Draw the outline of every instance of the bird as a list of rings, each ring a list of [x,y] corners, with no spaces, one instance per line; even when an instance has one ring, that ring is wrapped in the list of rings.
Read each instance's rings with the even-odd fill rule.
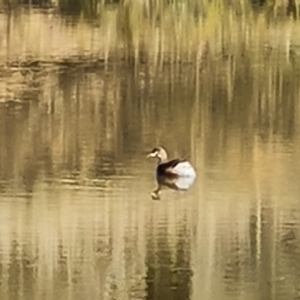
[[[159,147],[152,148],[154,149],[146,156],[149,158],[157,158],[158,160],[158,164],[156,170],[156,175],[158,176],[179,177],[190,177],[195,178],[196,176],[196,172],[194,168],[188,160],[176,158],[168,161],[168,156],[166,151],[163,147]]]

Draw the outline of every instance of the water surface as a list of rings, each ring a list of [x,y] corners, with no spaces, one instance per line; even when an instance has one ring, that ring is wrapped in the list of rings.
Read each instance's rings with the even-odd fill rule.
[[[157,30],[156,38],[152,27],[142,27],[149,35],[149,43],[158,39],[159,48],[138,48],[136,41],[144,41],[135,31],[129,46],[115,34],[115,10],[108,10],[104,24],[73,21],[56,13],[26,10],[0,16],[5,29],[1,54],[3,72],[0,79],[0,298],[4,300],[27,299],[153,299],[157,300],[240,299],[298,299],[300,294],[299,203],[299,68],[294,37],[279,39],[280,34],[295,31],[298,21],[267,27],[265,19],[240,23],[246,31],[236,30],[230,35],[219,25],[198,28],[207,37],[197,44],[198,54],[185,52],[184,42],[177,44],[166,39],[168,19]],[[154,175],[155,162],[146,159],[147,152],[157,145],[165,146],[171,157],[187,157],[197,169],[197,179],[188,191],[176,191],[166,188],[162,192],[160,200],[154,201],[150,193],[157,187]],[[182,35],[193,25],[181,19],[175,23]],[[51,33],[51,44],[46,42]],[[233,23],[238,21],[229,15]],[[284,44],[288,39],[289,49]]]

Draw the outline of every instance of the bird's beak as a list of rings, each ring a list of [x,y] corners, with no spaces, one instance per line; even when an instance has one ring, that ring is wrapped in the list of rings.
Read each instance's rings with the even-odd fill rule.
[[[149,153],[147,156],[147,158],[152,158],[157,156],[157,152],[153,152],[155,153]]]

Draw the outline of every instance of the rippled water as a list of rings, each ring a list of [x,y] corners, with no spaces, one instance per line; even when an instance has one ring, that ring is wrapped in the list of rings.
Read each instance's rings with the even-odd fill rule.
[[[0,54],[6,60],[0,80],[0,299],[27,299],[155,299],[160,300],[179,299],[300,299],[299,198],[299,93],[300,73],[296,64],[288,63],[289,58],[275,49],[267,60],[254,45],[249,45],[249,53],[243,50],[218,56],[213,49],[207,50],[200,66],[192,63],[162,64],[157,67],[147,63],[135,65],[123,60],[112,61],[94,60],[82,63],[77,54],[87,53],[94,55],[93,50],[101,41],[81,45],[76,32],[91,34],[88,24],[72,27],[57,17],[39,12],[31,15],[1,16],[0,21],[9,25],[6,35],[6,46]],[[146,158],[147,153],[156,145],[164,145],[171,157],[187,157],[196,168],[198,176],[189,191],[177,191],[164,186],[159,200],[152,200],[151,193],[156,189],[155,162]],[[43,37],[51,32],[54,38],[50,48],[39,39],[40,48],[33,48],[33,37]],[[53,44],[65,36],[65,47]],[[14,33],[24,27],[24,40]],[[38,33],[31,28],[35,22],[41,22]],[[20,51],[25,58],[16,63]]]

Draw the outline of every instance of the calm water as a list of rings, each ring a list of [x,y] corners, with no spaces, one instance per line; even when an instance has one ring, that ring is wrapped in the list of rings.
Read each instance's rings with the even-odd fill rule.
[[[115,38],[111,23],[104,27],[109,46],[100,39],[102,29],[87,23],[71,23],[56,15],[38,11],[20,12],[13,15],[0,14],[2,36],[0,90],[0,300],[33,299],[77,300],[86,299],[153,299],[157,300],[242,299],[300,299],[300,187],[300,130],[299,100],[300,74],[296,56],[281,48],[281,30],[275,26],[268,32],[273,49],[267,50],[265,38],[245,36],[246,41],[235,35],[223,45],[214,43],[222,38],[216,34],[215,40],[207,40],[201,51],[200,62],[162,63],[149,55],[147,60],[136,64],[119,58],[106,60]],[[157,145],[165,145],[171,157],[187,157],[197,169],[197,179],[188,191],[177,191],[166,188],[162,191],[160,200],[152,200],[151,193],[156,187],[155,162],[146,159],[147,152]],[[101,52],[106,59],[94,59]],[[47,44],[45,39],[51,35],[51,43]]]

